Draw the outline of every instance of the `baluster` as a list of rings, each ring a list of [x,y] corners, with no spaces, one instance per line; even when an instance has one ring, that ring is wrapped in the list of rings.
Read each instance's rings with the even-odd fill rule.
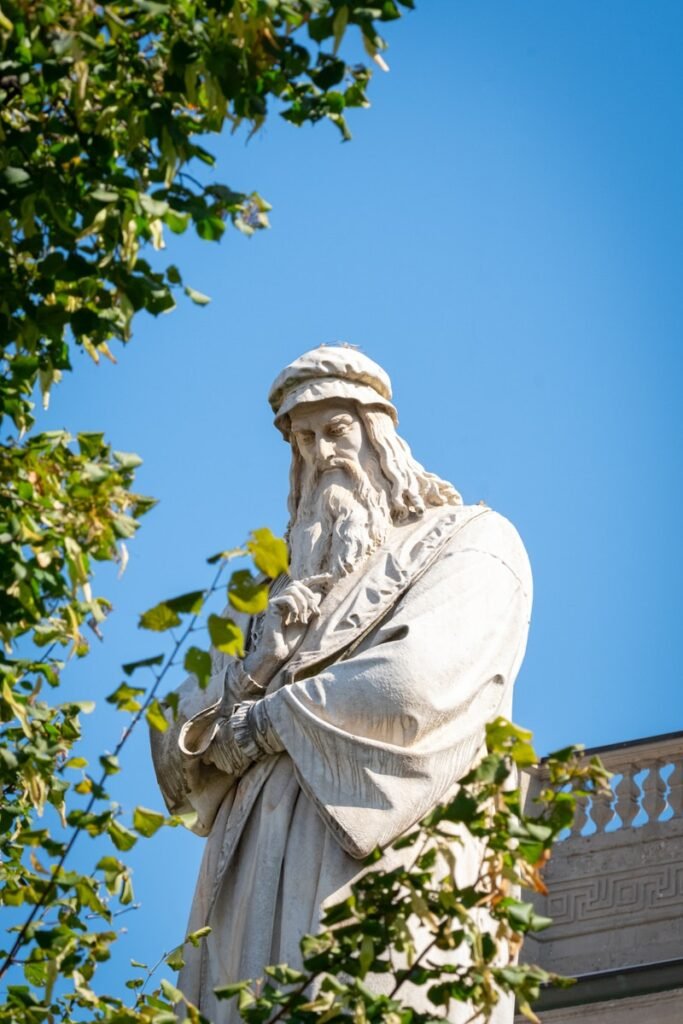
[[[674,762],[674,769],[669,778],[669,784],[670,790],[668,800],[669,805],[673,812],[673,817],[677,818],[683,816],[683,757],[678,757]]]
[[[583,830],[588,820],[588,798],[583,797],[577,798],[575,808],[575,812],[574,819],[572,824],[569,838],[573,839],[581,836]]]
[[[606,793],[598,793],[593,796],[591,808],[591,817],[596,826],[596,833],[604,833],[608,824],[612,821],[615,813],[613,806],[614,795],[611,791]]]
[[[635,780],[635,776],[640,770],[637,765],[631,764],[624,767],[622,778],[616,788],[616,802],[615,809],[620,818],[624,828],[631,827],[633,822],[639,811],[640,788]]]
[[[661,775],[662,762],[658,760],[651,765],[643,783],[643,795],[642,806],[647,815],[649,823],[658,821],[666,806],[666,784]]]

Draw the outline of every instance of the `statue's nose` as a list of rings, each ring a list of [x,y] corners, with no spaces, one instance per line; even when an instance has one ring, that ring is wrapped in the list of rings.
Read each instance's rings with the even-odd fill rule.
[[[324,465],[329,459],[333,457],[335,453],[334,444],[329,439],[321,438],[317,440],[316,449],[316,454],[317,460],[320,465]]]

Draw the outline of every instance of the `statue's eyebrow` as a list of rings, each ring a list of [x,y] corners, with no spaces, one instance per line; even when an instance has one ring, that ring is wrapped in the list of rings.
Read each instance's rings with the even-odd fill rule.
[[[345,412],[340,413],[336,414],[329,419],[327,423],[335,423],[341,420],[346,420],[353,421],[353,417],[351,413]]]

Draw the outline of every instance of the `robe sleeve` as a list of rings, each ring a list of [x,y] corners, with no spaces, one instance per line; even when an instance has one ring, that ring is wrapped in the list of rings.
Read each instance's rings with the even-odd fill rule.
[[[524,653],[531,605],[531,582],[526,555],[513,526],[496,514],[462,531],[427,572],[405,595],[388,619],[372,633],[353,655],[308,678],[288,684],[263,699],[270,723],[293,762],[301,785],[342,847],[353,857],[366,857],[376,846],[389,844],[442,800],[481,754],[486,724],[500,714],[510,715],[512,686]]]
[[[177,690],[178,706],[175,718],[170,710],[164,712],[169,727],[163,732],[151,727],[150,736],[153,762],[158,783],[169,812],[175,814],[195,814],[195,821],[189,826],[198,834],[204,836],[208,834],[220,805],[237,780],[237,776],[229,776],[214,765],[203,763],[199,755],[207,748],[216,730],[218,709],[228,683],[228,703],[262,696],[263,692],[240,670],[241,662],[212,648],[212,674],[206,689],[201,690],[195,676],[191,674]],[[189,757],[183,754],[179,741],[183,728],[192,721],[191,729],[184,730],[195,751],[195,756]],[[230,616],[245,632],[250,621],[247,616],[237,615],[230,610]],[[238,671],[229,671],[232,665]]]

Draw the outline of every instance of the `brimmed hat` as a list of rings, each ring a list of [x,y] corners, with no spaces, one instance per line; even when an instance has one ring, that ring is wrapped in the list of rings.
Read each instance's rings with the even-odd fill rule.
[[[382,368],[357,349],[350,346],[341,345],[322,345],[303,354],[282,370],[270,388],[269,401],[275,415],[275,424],[287,439],[289,434],[289,413],[298,405],[334,398],[341,398],[356,401],[363,405],[380,407],[390,415],[395,425],[398,421],[396,410],[391,401],[392,394],[390,378]]]

